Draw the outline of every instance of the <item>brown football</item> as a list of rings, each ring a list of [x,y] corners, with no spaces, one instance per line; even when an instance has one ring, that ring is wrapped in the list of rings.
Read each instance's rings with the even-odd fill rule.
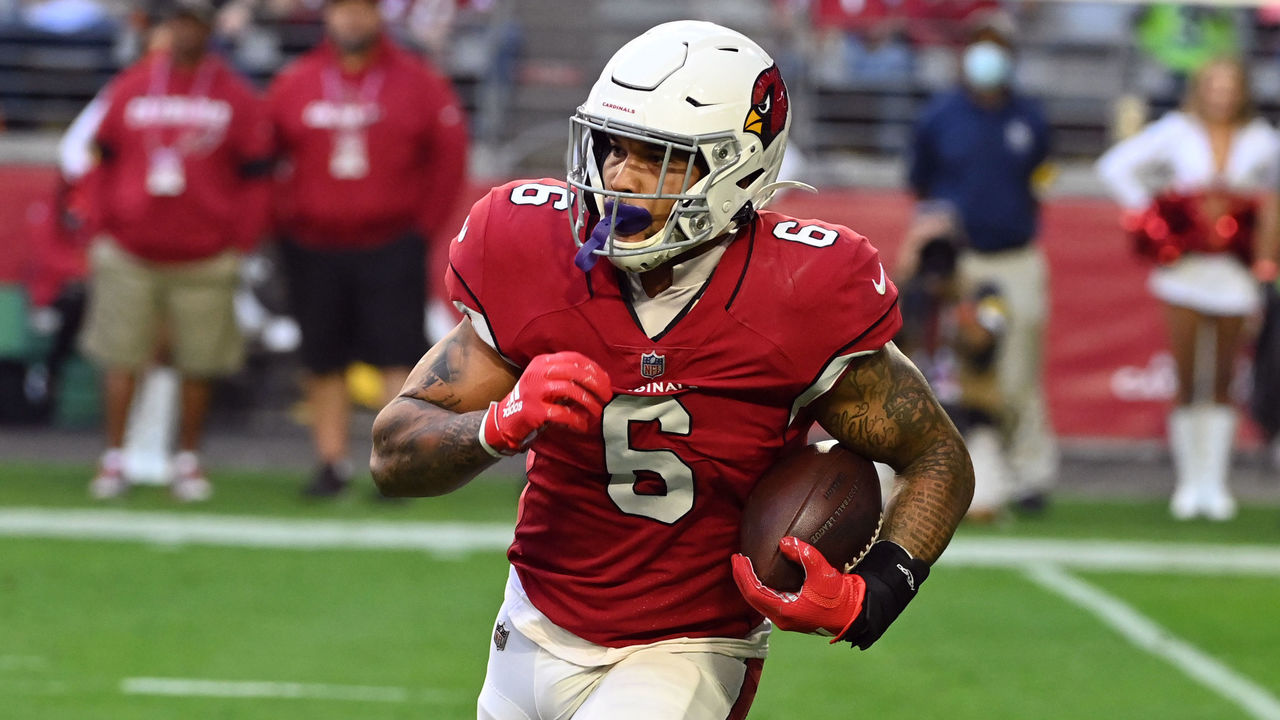
[[[791,535],[815,546],[832,565],[843,571],[846,565],[858,560],[878,535],[882,513],[880,485],[876,470],[872,462],[830,440],[809,445],[783,457],[766,471],[749,496],[743,514],[741,529],[742,552],[751,559],[757,575],[766,586],[783,591],[797,591],[804,581],[802,568],[781,554],[778,544],[782,537]]]

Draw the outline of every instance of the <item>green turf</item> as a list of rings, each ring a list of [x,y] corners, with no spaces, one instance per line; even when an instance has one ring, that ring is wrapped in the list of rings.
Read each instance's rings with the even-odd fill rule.
[[[409,552],[309,552],[208,548],[161,550],[142,545],[5,540],[0,589],[0,644],[6,657],[40,658],[35,667],[0,670],[0,707],[20,708],[13,718],[332,718],[473,718],[472,699],[482,677],[491,624],[506,567],[497,552],[446,563]],[[1014,571],[939,569],[921,598],[884,641],[865,654],[811,637],[776,633],[753,718],[846,717],[852,714],[883,718],[945,717],[954,720],[1027,717],[1196,719],[1243,717],[1218,696],[1188,682],[1162,662],[1134,649],[1078,608],[1034,586]],[[1183,617],[1177,607],[1161,611],[1160,598],[1175,582],[1106,575],[1140,600],[1154,600],[1145,610],[1209,649],[1229,644],[1238,651],[1217,654],[1264,679],[1280,660],[1280,646],[1249,639],[1274,610],[1259,602],[1275,594],[1276,581],[1256,582],[1220,615],[1230,633],[1203,626],[1204,613]],[[123,677],[181,677],[403,687],[432,701],[397,704],[327,701],[133,697],[118,692]],[[1184,587],[1178,591],[1188,609],[1197,593]],[[1201,581],[1200,600],[1212,596],[1214,589]]]
[[[1121,598],[1185,640],[1237,670],[1280,698],[1280,577],[1188,576],[1163,574],[1143,576],[1099,573],[1079,575],[1111,594]]]
[[[450,559],[408,551],[313,551],[4,538],[0,540],[0,718],[20,720],[318,719],[341,718],[471,719],[507,566],[500,552],[483,552]],[[821,638],[775,633],[753,719],[827,718],[986,720],[997,718],[1216,720],[1249,717],[1226,699],[1188,680],[1168,663],[1134,647],[1083,609],[1032,582],[1015,569],[971,569],[941,565],[902,620],[869,653],[829,645]],[[1280,696],[1280,578],[1072,571],[1268,690]],[[178,507],[158,488],[141,488],[111,508],[287,517],[511,522],[520,485],[515,478],[488,477],[446,498],[388,504],[370,500],[365,491],[331,503],[303,502],[296,496],[298,477],[283,473],[224,473],[213,502],[194,508]],[[1111,502],[1067,497],[1042,517],[961,529],[965,536],[1280,544],[1280,514],[1275,507],[1247,507],[1234,523],[1176,523],[1168,519],[1163,502]],[[388,703],[330,700],[175,698],[125,695],[120,682],[133,676],[405,688],[410,702]],[[0,507],[91,507],[85,495],[86,467],[48,466],[0,467]]]
[[[961,531],[962,535],[983,536],[1077,538],[1212,543],[1280,543],[1280,508],[1272,504],[1243,504],[1237,518],[1227,523],[1200,520],[1176,522],[1169,517],[1167,500],[1108,500],[1068,495],[1054,501],[1043,515],[1029,517],[1015,515],[996,525],[963,525]]]
[[[364,475],[346,496],[335,501],[304,501],[297,492],[303,479],[296,473],[225,471],[214,474],[215,496],[210,502],[188,507],[174,503],[163,488],[137,486],[127,498],[100,504],[89,499],[86,490],[92,467],[62,464],[17,464],[0,467],[0,506],[71,507],[102,507],[186,512],[346,519],[437,520],[513,522],[522,479],[510,474],[489,473],[449,496],[392,502],[376,500],[370,480]],[[1039,537],[1227,543],[1280,543],[1280,507],[1269,505],[1245,505],[1232,523],[1170,521],[1165,500],[1127,500],[1102,502],[1068,494],[1056,500],[1042,516],[1030,517],[1011,516],[998,525],[964,525],[960,535],[1007,537]]]
[[[881,642],[867,652],[829,647],[815,637],[777,634],[753,718],[829,717],[942,718],[949,720],[990,720],[994,718],[1051,718],[1069,720],[1092,718],[1243,718],[1221,699],[1202,688],[1185,683],[1174,669],[1132,648],[1076,607],[1039,589],[1013,571],[940,569],[930,578],[927,590]],[[1272,649],[1269,658],[1280,662],[1280,650]]]
[[[354,707],[362,718],[467,717],[482,678],[490,624],[500,602],[506,564],[497,552],[450,563],[411,552],[310,552],[196,548],[162,550],[143,545],[7,540],[0,542],[0,649],[2,656],[42,659],[35,666],[0,674],[0,708],[23,708],[17,716],[0,711],[5,718],[350,717]],[[332,701],[127,697],[118,691],[122,678],[152,676],[400,687],[441,696],[432,706]],[[47,693],[47,682],[65,683],[66,693]]]
[[[384,519],[514,522],[516,505],[521,487],[519,478],[506,475],[486,475],[457,492],[443,497],[390,501],[379,499],[367,475],[358,479],[346,495],[335,500],[310,500],[302,498],[298,491],[304,479],[297,473],[273,472],[221,471],[211,476],[216,493],[210,502],[184,506],[174,502],[163,487],[135,486],[126,497],[104,503],[92,501],[87,494],[88,481],[94,470],[88,466],[47,464],[43,465],[8,465],[0,469],[0,506],[71,507],[99,507],[140,510],[349,519],[379,518]]]

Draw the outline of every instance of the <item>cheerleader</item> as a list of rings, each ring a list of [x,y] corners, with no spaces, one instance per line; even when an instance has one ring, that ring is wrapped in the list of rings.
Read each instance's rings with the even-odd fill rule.
[[[1176,519],[1203,517],[1222,521],[1233,517],[1237,508],[1227,486],[1236,419],[1228,391],[1245,320],[1260,309],[1260,284],[1276,278],[1278,183],[1280,179],[1280,135],[1254,108],[1244,66],[1236,59],[1219,59],[1206,64],[1193,76],[1183,105],[1107,151],[1097,162],[1098,174],[1126,212],[1126,223],[1139,249],[1156,261],[1147,287],[1164,304],[1178,379],[1176,405],[1169,417],[1168,432],[1177,481],[1169,510]],[[1203,332],[1212,338],[1212,367],[1201,367],[1209,353],[1197,353],[1198,339]]]

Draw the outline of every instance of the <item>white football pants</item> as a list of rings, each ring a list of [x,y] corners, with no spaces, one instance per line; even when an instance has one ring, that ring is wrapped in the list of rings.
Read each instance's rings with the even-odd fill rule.
[[[659,644],[642,648],[611,665],[583,666],[558,658],[527,638],[508,622],[503,625],[508,634],[502,650],[491,642],[486,678],[478,700],[477,720],[700,720],[737,720],[745,717],[754,696],[763,661],[758,659],[746,660],[712,652],[676,652]]]

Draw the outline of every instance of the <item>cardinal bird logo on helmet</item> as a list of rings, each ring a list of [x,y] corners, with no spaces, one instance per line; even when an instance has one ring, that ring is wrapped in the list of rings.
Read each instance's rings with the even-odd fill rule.
[[[772,65],[757,76],[752,89],[751,107],[745,120],[743,130],[756,135],[761,138],[764,149],[768,148],[785,127],[789,108],[788,94],[777,65]]]

